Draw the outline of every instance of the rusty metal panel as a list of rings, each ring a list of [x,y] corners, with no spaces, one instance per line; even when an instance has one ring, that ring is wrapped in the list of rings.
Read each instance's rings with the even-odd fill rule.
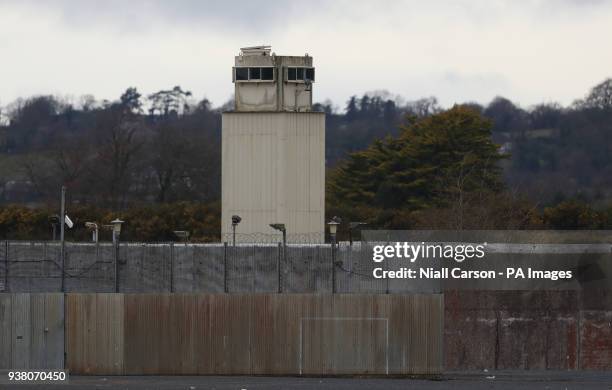
[[[210,295],[210,323],[211,345],[210,354],[212,369],[211,374],[251,374],[251,357],[250,348],[252,339],[250,329],[252,325],[252,300],[257,296],[248,294]]]
[[[98,373],[113,374],[123,374],[124,348],[124,296],[120,294],[112,294],[68,294],[66,306],[67,366],[70,371],[81,374],[94,374]]]
[[[269,294],[109,294],[101,301],[89,294],[70,294],[68,302],[68,354],[69,368],[73,373],[104,374],[121,373],[117,366],[108,363],[123,362],[123,374],[192,375],[199,374],[254,375],[429,374],[442,372],[442,328],[443,302],[442,295]],[[103,331],[103,327],[122,329]],[[115,316],[121,321],[108,321]],[[117,313],[124,309],[123,317]]]
[[[129,294],[125,296],[125,369],[128,374],[158,374],[163,375],[198,374],[199,355],[207,350],[198,348],[198,345],[206,341],[199,338],[207,335],[202,329],[199,316],[200,312],[198,295],[180,294],[167,294]]]

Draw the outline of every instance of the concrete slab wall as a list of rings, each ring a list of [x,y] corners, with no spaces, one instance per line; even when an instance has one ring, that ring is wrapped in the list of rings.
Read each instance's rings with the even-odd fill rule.
[[[594,291],[463,291],[445,292],[445,366],[447,370],[499,369],[612,370],[612,294],[608,291]]]

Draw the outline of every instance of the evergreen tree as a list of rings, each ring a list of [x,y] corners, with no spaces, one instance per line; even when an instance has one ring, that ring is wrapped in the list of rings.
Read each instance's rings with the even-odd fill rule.
[[[477,191],[489,191],[496,192],[502,189],[501,169],[498,163],[505,156],[499,153],[498,146],[491,141],[491,122],[480,115],[477,111],[465,106],[456,106],[449,110],[423,118],[409,116],[398,137],[377,141],[365,150],[351,154],[348,159],[331,173],[328,185],[328,198],[331,204],[349,203],[354,207],[376,207],[380,209],[415,210],[438,206],[444,206],[461,200],[464,195]]]

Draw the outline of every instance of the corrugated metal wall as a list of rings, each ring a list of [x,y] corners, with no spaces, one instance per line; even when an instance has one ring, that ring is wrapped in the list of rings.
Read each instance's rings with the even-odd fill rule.
[[[64,365],[64,294],[0,294],[0,369],[61,369]]]
[[[74,374],[233,374],[268,375],[407,374],[434,374],[442,371],[443,299],[441,295],[384,295],[246,294],[67,294],[68,369]]]
[[[267,234],[272,236],[278,232],[269,227],[269,223],[285,223],[288,234],[288,242],[304,242],[304,238],[313,243],[323,242],[325,225],[324,216],[324,204],[325,160],[324,152],[325,138],[325,114],[317,112],[234,112],[222,114],[222,240],[231,240],[231,216],[235,214],[242,216],[242,221],[238,226],[236,240],[240,242],[253,242],[253,234]]]
[[[66,309],[67,316],[66,327],[67,342],[66,347],[66,365],[73,373],[88,374],[102,373],[110,375],[124,373],[124,296],[120,294],[99,294],[67,294]]]

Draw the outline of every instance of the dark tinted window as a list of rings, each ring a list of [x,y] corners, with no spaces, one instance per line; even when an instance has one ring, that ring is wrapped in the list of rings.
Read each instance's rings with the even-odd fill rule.
[[[242,68],[238,67],[236,68],[235,69],[235,79],[238,80],[248,80],[248,68]]]
[[[252,79],[259,80],[261,77],[261,68],[257,68],[253,67],[251,68],[249,68],[249,70],[250,74],[249,79],[254,80]]]
[[[288,68],[288,72],[287,79],[290,80],[296,80],[296,68]]]
[[[261,79],[264,80],[272,80],[274,79],[273,75],[274,76],[273,68],[261,68]]]
[[[303,80],[304,78],[304,68],[297,68],[297,77],[296,75],[297,80]]]
[[[305,78],[311,81],[314,81],[315,79],[315,72],[314,68],[307,68],[306,70],[306,74]]]

